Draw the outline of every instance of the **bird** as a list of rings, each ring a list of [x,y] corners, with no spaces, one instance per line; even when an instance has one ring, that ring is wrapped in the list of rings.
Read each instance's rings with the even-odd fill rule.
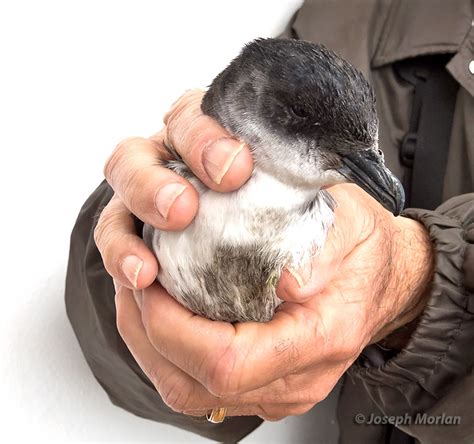
[[[143,238],[155,254],[160,264],[157,280],[179,302],[193,312],[209,319],[234,323],[250,321],[269,322],[282,301],[276,294],[276,287],[284,267],[297,270],[321,252],[334,219],[335,202],[326,188],[337,183],[354,182],[397,216],[404,207],[403,186],[385,165],[383,155],[378,145],[378,122],[373,89],[360,71],[323,45],[302,40],[271,38],[259,38],[245,45],[237,57],[212,81],[202,100],[201,111],[214,119],[235,137],[249,145],[254,161],[254,169],[248,181],[235,192],[221,193],[210,189],[195,176],[172,146],[165,145],[173,158],[165,165],[189,180],[199,193],[200,203],[197,215],[189,226],[180,232],[163,231],[144,225]]]

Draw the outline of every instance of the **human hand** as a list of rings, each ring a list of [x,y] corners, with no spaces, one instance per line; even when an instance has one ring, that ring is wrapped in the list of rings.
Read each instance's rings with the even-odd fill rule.
[[[237,189],[250,177],[253,167],[252,157],[247,146],[232,136],[215,121],[202,113],[200,106],[204,91],[192,90],[184,94],[164,117],[164,128],[150,139],[136,138],[128,139],[119,144],[107,162],[104,171],[105,177],[115,193],[114,197],[102,211],[94,233],[95,240],[108,273],[118,282],[129,288],[145,288],[153,282],[157,275],[158,265],[153,254],[136,233],[132,213],[143,221],[161,230],[181,230],[191,222],[198,210],[198,193],[186,179],[160,165],[171,157],[164,145],[172,146],[200,180],[213,190],[225,192]]]
[[[133,293],[120,285],[116,297],[118,328],[135,359],[153,383],[167,405],[175,411],[191,415],[202,416],[216,407],[227,407],[229,415],[258,415],[265,419],[278,420],[288,415],[303,414],[325,397],[366,345],[376,341],[418,316],[424,305],[423,292],[431,280],[432,266],[431,244],[424,228],[416,222],[402,217],[395,218],[357,186],[345,184],[328,189],[338,203],[335,222],[323,251],[308,270],[297,270],[295,276],[285,271],[287,279],[281,279],[278,286],[278,295],[286,300],[269,323],[246,322],[234,325],[205,319],[192,313],[178,303],[156,283],[149,288]]]

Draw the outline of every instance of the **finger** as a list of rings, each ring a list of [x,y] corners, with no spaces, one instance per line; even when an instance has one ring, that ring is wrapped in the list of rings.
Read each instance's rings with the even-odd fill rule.
[[[341,241],[341,236],[338,232],[339,228],[331,227],[328,238],[323,249],[315,254],[302,268],[294,269],[290,267],[284,268],[281,274],[276,290],[278,297],[284,301],[301,303],[308,300],[322,291],[338,272],[341,264],[346,254],[346,250],[349,246]]]
[[[101,213],[94,231],[94,239],[103,260],[105,268],[110,275],[121,284],[130,288],[143,288],[148,286],[155,280],[158,270],[158,265],[155,257],[135,231],[135,227],[132,215],[117,196],[114,196]]]
[[[313,313],[299,316],[278,311],[273,320],[267,323],[258,323],[250,322],[234,325],[223,322],[212,321],[193,314],[174,300],[161,286],[155,284],[143,291],[142,318],[149,339],[157,351],[202,384],[208,391],[218,396],[230,396],[246,392],[267,385],[291,372],[296,372],[310,363],[314,356],[306,351],[309,343],[313,347],[318,347],[318,340],[314,336],[315,327]]]
[[[195,381],[158,353],[149,341],[142,323],[140,311],[131,291],[122,287],[117,293],[115,298],[117,317],[117,325],[119,332],[137,363],[153,384],[166,404],[175,411],[182,411],[186,408],[195,408],[199,407],[210,408],[217,405],[218,399],[206,391],[204,387]],[[195,405],[189,401],[194,400]]]
[[[201,104],[204,92],[199,90],[192,90],[184,94],[174,105],[165,117],[166,129],[165,142],[175,149],[200,180],[210,188],[219,191],[229,191],[237,189],[247,181],[253,171],[253,160],[248,146],[222,127],[214,119],[202,113]],[[152,137],[161,142],[162,134]]]
[[[331,252],[326,254],[320,252],[317,256],[313,258],[306,264],[304,268],[295,269],[288,267],[283,269],[277,285],[276,292],[277,296],[284,301],[291,302],[302,303],[307,301],[322,291],[337,273],[342,259]]]
[[[193,219],[198,209],[198,194],[194,187],[185,179],[171,170],[159,165],[165,160],[167,155],[163,147],[157,142],[152,140],[139,138],[134,138],[126,140],[119,144],[107,162],[104,171],[107,181],[129,210],[143,221],[157,228],[165,230],[180,230],[186,227]]]
[[[138,306],[133,293],[124,287],[119,287],[115,298],[117,317],[117,324],[119,332],[137,363],[153,384],[165,403],[172,409],[179,412],[188,411],[193,411],[195,416],[205,415],[206,412],[224,403],[236,409],[246,399],[222,399],[212,395],[200,384],[157,352],[149,341],[142,323]]]
[[[141,321],[140,315],[131,292],[127,289],[119,288],[116,296],[117,322],[120,333],[140,367],[153,383],[165,401],[173,410],[186,412],[193,411],[194,415],[199,416],[209,410],[223,405],[227,406],[235,411],[243,406],[253,409],[251,414],[262,414],[257,409],[259,405],[268,404],[286,406],[306,404],[313,405],[325,399],[339,379],[345,368],[340,365],[333,366],[329,371],[324,368],[314,371],[309,371],[285,380],[281,379],[267,386],[246,393],[241,396],[217,397],[209,393],[204,387],[158,353],[152,346],[148,339]]]
[[[321,292],[338,273],[342,262],[358,244],[364,242],[370,235],[374,229],[372,219],[364,212],[366,196],[363,191],[356,186],[349,184],[341,184],[327,189],[335,200],[337,204],[335,210],[334,223],[330,229],[326,241],[322,250],[316,252],[312,258],[303,267],[296,269],[288,267],[283,270],[277,286],[277,295],[281,300],[303,303]],[[354,217],[355,213],[359,217]]]

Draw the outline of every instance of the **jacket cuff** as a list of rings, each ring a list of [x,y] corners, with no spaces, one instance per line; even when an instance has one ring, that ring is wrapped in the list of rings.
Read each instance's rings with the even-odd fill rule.
[[[454,383],[465,375],[473,365],[474,359],[474,254],[474,194],[466,194],[449,200],[435,210],[409,209],[404,212],[404,216],[417,220],[427,228],[435,250],[435,269],[429,301],[406,347],[386,362],[382,360],[375,366],[368,365],[367,360],[361,356],[348,371],[349,375],[360,379],[371,397],[386,415],[399,415],[426,411],[448,392]]]

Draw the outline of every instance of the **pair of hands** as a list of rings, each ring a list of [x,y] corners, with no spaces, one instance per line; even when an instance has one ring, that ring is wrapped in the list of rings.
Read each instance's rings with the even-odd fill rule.
[[[200,112],[201,91],[190,91],[179,99],[165,117],[163,130],[149,139],[128,139],[118,146],[106,164],[105,175],[116,194],[103,211],[95,231],[95,238],[106,268],[116,283],[117,324],[120,333],[137,362],[170,408],[188,415],[203,416],[215,407],[228,407],[228,415],[257,415],[269,421],[304,413],[326,397],[343,374],[367,345],[384,338],[394,330],[416,318],[425,306],[424,292],[431,279],[433,259],[430,242],[423,226],[407,218],[394,217],[361,189],[351,184],[338,185],[327,189],[338,203],[335,220],[324,249],[305,270],[284,270],[277,288],[277,295],[285,301],[270,322],[231,324],[209,320],[193,314],[174,300],[155,280],[159,264],[135,232],[132,214],[162,230],[180,230],[191,222],[198,208],[198,193],[188,181],[160,165],[169,156],[163,143],[172,145],[192,170],[208,187],[221,192],[231,191],[245,183],[252,171],[252,157],[247,146],[236,140],[214,121]]]

